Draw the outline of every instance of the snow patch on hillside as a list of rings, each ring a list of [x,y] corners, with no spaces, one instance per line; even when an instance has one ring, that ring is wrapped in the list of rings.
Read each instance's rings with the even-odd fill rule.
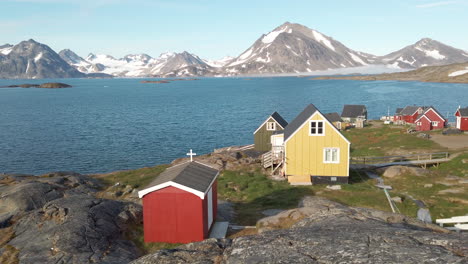
[[[262,42],[266,44],[272,43],[276,38],[276,37],[282,33],[287,31],[287,27],[283,29],[275,31],[273,31],[268,34],[262,38]],[[288,31],[290,33],[292,33],[292,31],[290,28]]]
[[[0,53],[4,55],[7,55],[12,51],[13,47],[6,47],[8,48],[0,49]]]
[[[34,59],[35,63],[36,62],[38,61],[42,58],[43,54],[41,51]]]
[[[441,54],[440,53],[438,50],[427,50],[419,47],[415,47],[416,49],[425,53],[427,55],[425,56],[431,57],[438,60],[441,60],[445,58],[445,56]]]
[[[314,30],[312,30],[313,35],[316,41],[323,43],[326,46],[330,49],[334,51],[335,51],[335,48],[327,38],[320,33]]]
[[[235,58],[230,56],[226,56],[218,60],[203,60],[205,63],[212,67],[218,68],[222,67],[226,65],[234,59]]]
[[[406,60],[402,57],[400,56],[397,60],[408,64],[413,65],[416,61],[416,60],[413,56],[411,57],[413,61],[411,62],[407,60]]]
[[[355,53],[348,52],[348,53],[354,61],[360,63],[362,65],[368,65],[368,64],[364,62],[361,58],[354,54]]]
[[[461,70],[453,72],[447,75],[450,77],[453,77],[461,75],[468,73],[468,68],[467,66],[465,70]]]

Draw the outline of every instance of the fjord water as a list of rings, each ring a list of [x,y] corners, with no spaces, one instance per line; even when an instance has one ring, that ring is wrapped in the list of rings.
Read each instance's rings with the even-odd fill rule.
[[[294,77],[276,77],[272,78],[204,78],[192,81],[176,81],[165,84],[142,84],[140,79],[70,79],[48,80],[0,80],[0,86],[27,83],[60,82],[71,84],[74,88],[62,89],[42,89],[0,88],[0,173],[25,173],[40,174],[53,171],[75,171],[81,173],[99,173],[144,167],[167,163],[186,154],[191,148],[198,154],[206,154],[220,147],[253,143],[253,132],[273,111],[277,111],[289,122],[309,103],[313,103],[323,112],[341,112],[343,104],[366,104],[370,118],[375,119],[387,114],[387,107],[392,114],[397,107],[408,105],[433,105],[453,121],[452,116],[458,105],[468,105],[468,84],[454,84],[384,81],[312,80]]]

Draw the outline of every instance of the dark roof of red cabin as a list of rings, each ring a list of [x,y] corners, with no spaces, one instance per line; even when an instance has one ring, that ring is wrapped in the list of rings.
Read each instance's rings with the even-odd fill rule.
[[[188,162],[168,168],[155,179],[147,186],[143,189],[145,189],[165,183],[171,181],[196,190],[202,192],[206,192],[215,178],[217,177],[219,171],[213,168],[198,162],[194,161],[195,162]]]
[[[468,107],[464,107],[466,108],[459,108],[458,111],[459,111],[461,116],[466,117],[464,116],[468,116]]]
[[[400,115],[407,116],[413,115],[420,107],[421,106],[407,106],[403,108],[399,113]]]

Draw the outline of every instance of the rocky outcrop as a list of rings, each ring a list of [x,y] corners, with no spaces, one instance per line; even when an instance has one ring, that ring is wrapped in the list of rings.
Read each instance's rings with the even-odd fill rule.
[[[14,232],[7,241],[0,242],[0,260],[3,253],[16,252],[19,263],[125,263],[138,257],[140,253],[134,243],[126,239],[125,235],[130,227],[141,225],[142,209],[140,205],[130,202],[96,198],[95,195],[102,187],[99,181],[91,177],[69,172],[61,172],[40,176],[14,175],[0,175],[0,233],[5,230]]]
[[[15,85],[1,86],[0,88],[47,88],[51,89],[60,88],[69,88],[73,86],[63,83],[44,83],[42,84],[23,84]]]
[[[253,149],[245,149],[246,146],[233,146],[219,149],[215,149],[213,153],[208,154],[195,157],[194,159],[198,161],[212,166],[220,170],[234,170],[238,169],[249,170],[255,170],[260,168],[261,159],[260,161],[262,152],[256,151]],[[181,158],[173,161],[172,163],[173,165],[178,164],[184,162],[188,160],[188,158]]]
[[[171,250],[162,250],[134,261],[133,264],[159,263],[466,263],[468,259],[468,235],[461,233],[449,233],[441,228],[401,215],[367,209],[347,207],[322,198],[308,197],[302,201],[300,208],[286,211],[275,216],[262,220],[258,224],[262,232],[258,235],[240,237],[233,240],[226,239],[220,240],[212,239],[197,243],[188,244]],[[291,219],[291,227],[286,229],[276,229],[282,227],[275,224],[285,220]]]

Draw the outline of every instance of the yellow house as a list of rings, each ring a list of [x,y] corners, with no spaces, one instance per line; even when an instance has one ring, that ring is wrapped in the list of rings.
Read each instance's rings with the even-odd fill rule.
[[[349,167],[350,143],[340,132],[314,105],[310,104],[284,129],[284,153],[285,157],[284,172],[291,184],[302,185],[310,184],[337,183],[347,183],[349,175]]]

